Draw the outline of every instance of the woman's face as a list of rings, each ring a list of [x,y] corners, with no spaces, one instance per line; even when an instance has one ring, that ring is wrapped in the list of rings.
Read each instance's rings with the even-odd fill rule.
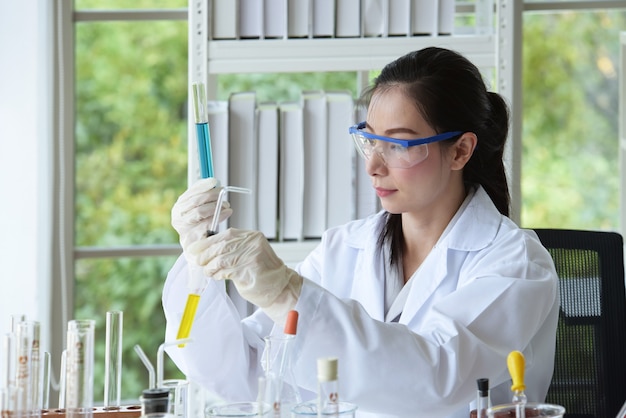
[[[461,181],[460,172],[454,173],[452,152],[454,147],[444,147],[439,143],[430,143],[428,147],[428,155],[426,159],[411,168],[397,168],[387,167],[380,156],[375,152],[366,163],[366,169],[384,209],[391,213],[436,213],[438,207],[450,201],[450,194],[459,185],[452,182]],[[400,88],[392,88],[377,92],[373,96],[368,109],[367,120],[367,130],[373,134],[400,139],[413,139],[433,136],[437,133],[424,119],[412,101],[406,97]]]

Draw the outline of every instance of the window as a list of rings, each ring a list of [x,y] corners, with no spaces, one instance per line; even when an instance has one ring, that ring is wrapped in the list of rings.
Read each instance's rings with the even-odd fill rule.
[[[180,252],[177,236],[169,221],[172,202],[187,186],[187,0],[118,2],[127,6],[117,6],[110,1],[80,0],[75,2],[74,23],[75,122],[74,129],[74,224],[74,288],[71,318],[96,319],[96,349],[94,401],[103,401],[106,311],[124,311],[122,399],[138,400],[142,389],[148,388],[148,373],[132,348],[138,343],[154,363],[157,350],[164,338],[165,319],[161,309],[160,292],[167,272]],[[175,368],[169,363],[164,376],[177,377]]]
[[[523,72],[522,197],[522,224],[531,227],[552,227],[587,229],[619,230],[619,215],[618,109],[619,33],[626,28],[626,7],[608,9],[592,8],[594,2],[563,2],[557,7],[552,1],[549,9],[538,2],[526,2],[523,17]]]

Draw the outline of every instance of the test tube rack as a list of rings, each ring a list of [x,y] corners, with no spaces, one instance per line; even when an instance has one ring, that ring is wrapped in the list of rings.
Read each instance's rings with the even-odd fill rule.
[[[114,408],[96,407],[93,408],[93,418],[137,418],[141,416],[141,405],[131,405],[129,406],[123,406]],[[41,418],[65,418],[66,414],[64,409],[46,409],[41,411]],[[2,411],[1,418],[10,418],[13,414],[8,411]]]

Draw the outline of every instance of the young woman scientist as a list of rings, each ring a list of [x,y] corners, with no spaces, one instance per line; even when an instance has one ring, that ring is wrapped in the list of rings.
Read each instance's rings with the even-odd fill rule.
[[[298,384],[308,391],[316,392],[316,359],[327,356],[339,357],[340,398],[358,404],[360,417],[469,417],[470,403],[476,396],[476,378],[490,378],[492,403],[509,403],[512,397],[506,359],[511,350],[522,350],[526,359],[526,391],[529,401],[543,401],[552,375],[558,307],[557,278],[551,258],[532,231],[522,230],[509,219],[509,196],[502,155],[508,128],[508,110],[501,96],[487,91],[478,69],[464,57],[450,50],[429,48],[407,54],[386,66],[365,95],[368,105],[367,120],[350,130],[383,208],[381,213],[326,231],[319,245],[294,271],[284,265],[260,232],[231,229],[204,239],[219,194],[215,179],[202,180],[189,188],[174,205],[172,222],[179,235],[185,253],[171,269],[164,288],[163,303],[168,323],[166,339],[174,341],[187,297],[188,261],[200,265],[209,283],[202,295],[191,334],[192,343],[168,352],[186,376],[230,400],[255,400],[264,336],[269,335],[275,322],[280,329],[289,309],[300,311],[293,366]],[[241,320],[224,290],[223,279],[231,279],[242,296],[261,309]],[[220,217],[228,217],[232,209],[223,208]]]

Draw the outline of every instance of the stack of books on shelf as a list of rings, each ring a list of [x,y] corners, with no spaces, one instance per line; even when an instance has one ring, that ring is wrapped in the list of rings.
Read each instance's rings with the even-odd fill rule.
[[[378,209],[378,201],[362,162],[357,154],[347,129],[356,123],[355,101],[349,91],[302,91],[300,100],[279,102],[273,101],[258,101],[254,91],[232,93],[227,101],[209,101],[207,105],[214,164],[214,175],[224,185],[249,188],[254,192],[250,195],[231,193],[227,198],[235,212],[228,221],[229,227],[260,230],[268,239],[276,241],[297,241],[319,238],[325,229],[375,213]]]
[[[453,34],[455,23],[455,0],[210,0],[210,25],[211,29],[210,38],[214,40],[243,39],[337,38],[379,37],[402,36],[432,36]]]

